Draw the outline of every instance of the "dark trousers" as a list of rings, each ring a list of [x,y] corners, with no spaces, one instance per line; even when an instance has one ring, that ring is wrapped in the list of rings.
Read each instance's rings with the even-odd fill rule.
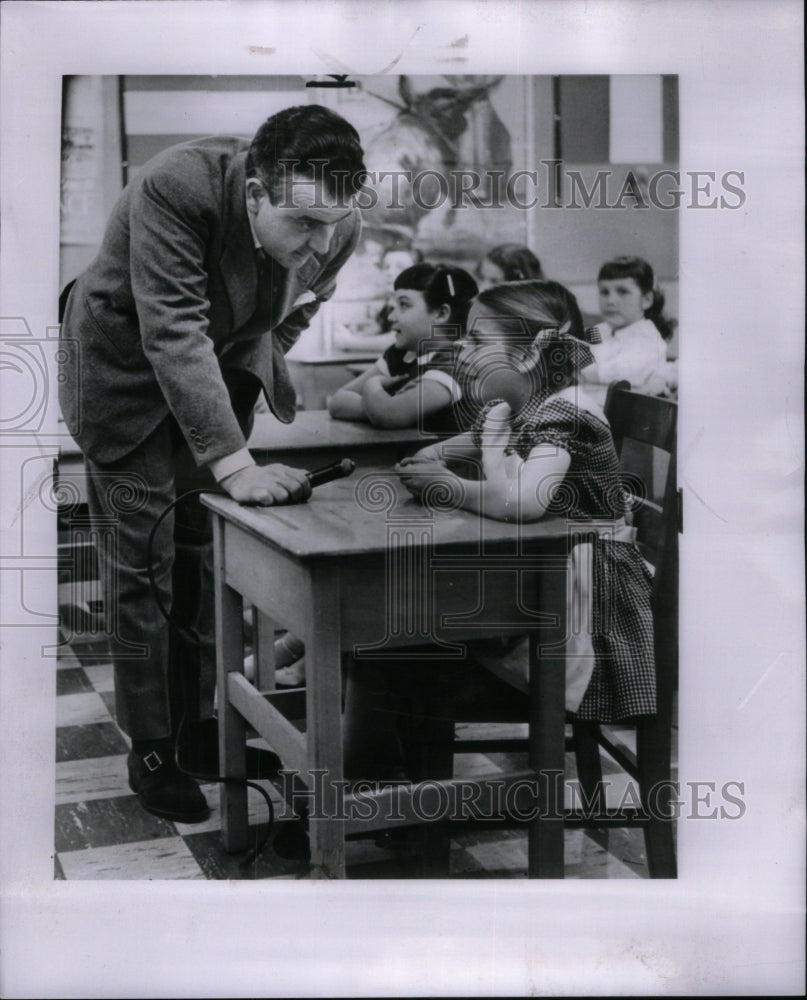
[[[435,646],[406,649],[407,658],[399,660],[349,659],[343,722],[345,776],[350,779],[384,780],[403,775],[414,780],[451,776],[454,722],[522,721],[525,716],[524,697],[503,681],[493,676],[469,654],[458,660],[424,659],[424,653],[433,656],[441,652]]]
[[[133,451],[115,462],[101,465],[86,458],[90,515],[96,535],[106,621],[114,667],[117,722],[133,740],[160,739],[176,733],[189,693],[199,719],[213,715],[215,686],[215,645],[213,611],[212,533],[209,513],[195,497],[182,502],[164,519],[154,538],[152,560],[155,583],[164,607],[178,623],[194,630],[199,642],[189,644],[164,619],[148,579],[147,558],[148,537],[157,518],[177,496],[193,488],[217,488],[210,471],[198,467],[173,417],[168,417]],[[259,386],[255,380],[240,374],[227,379],[233,407],[246,436]]]

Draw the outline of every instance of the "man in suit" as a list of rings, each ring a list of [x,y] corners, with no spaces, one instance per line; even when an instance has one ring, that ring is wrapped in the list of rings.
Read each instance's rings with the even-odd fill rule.
[[[217,768],[217,741],[213,705],[215,678],[210,527],[197,496],[181,501],[161,523],[153,542],[153,589],[148,572],[148,538],[157,518],[189,487],[220,487],[240,502],[267,505],[305,500],[311,492],[304,471],[282,465],[256,466],[246,447],[253,407],[262,390],[272,412],[284,423],[294,420],[296,396],[283,358],[319,307],[334,292],[337,274],[356,246],[361,222],[353,201],[364,171],[359,135],[344,119],[321,106],[297,106],[266,120],[250,143],[231,137],[211,137],[172,147],[151,160],[124,189],[110,217],[97,258],[62,295],[62,335],[78,344],[78,364],[62,373],[60,401],[67,426],[86,457],[90,513],[100,536],[112,524],[114,544],[98,546],[114,665],[117,717],[133,744],[128,760],[129,783],[148,812],[175,821],[198,822],[209,814],[198,784],[175,765],[174,749],[186,704],[177,695],[182,675],[200,674],[200,684],[190,686],[199,703],[189,722],[195,739],[196,769]],[[184,629],[169,629],[164,610]]]

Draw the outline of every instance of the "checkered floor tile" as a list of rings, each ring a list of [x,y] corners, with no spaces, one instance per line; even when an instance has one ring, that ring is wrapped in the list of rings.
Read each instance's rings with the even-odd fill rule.
[[[145,813],[128,787],[126,765],[129,741],[115,723],[112,665],[104,656],[104,644],[75,634],[58,659],[57,696],[55,842],[55,878],[66,879],[283,879],[307,877],[308,865],[280,857],[269,842],[252,865],[244,867],[242,857],[226,853],[221,842],[218,785],[201,786],[212,811],[205,823],[186,825],[167,822]],[[643,838],[640,830],[617,830],[605,833],[568,830],[565,837],[566,876],[570,878],[647,878]],[[524,878],[527,870],[526,835],[516,830],[482,830],[457,837],[451,842],[449,878]],[[348,878],[391,879],[416,877],[419,861],[416,850],[402,837],[396,841],[354,840],[347,844]],[[470,777],[509,762],[504,755],[466,755],[458,758],[458,775]],[[258,843],[266,830],[269,811],[261,795],[249,793],[250,823]],[[274,803],[276,816],[283,815],[283,801],[277,789],[267,781],[261,783]],[[273,832],[276,837],[287,825],[278,821]]]

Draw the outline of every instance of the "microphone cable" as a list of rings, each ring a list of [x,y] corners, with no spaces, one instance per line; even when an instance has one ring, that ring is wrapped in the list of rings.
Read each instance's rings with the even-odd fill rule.
[[[262,794],[268,809],[268,824],[264,835],[238,864],[243,871],[253,864],[262,852],[271,837],[275,818],[274,808],[271,798],[264,788],[253,780],[191,771],[181,765],[179,755],[180,738],[187,721],[188,709],[187,678],[181,678],[183,709],[174,744],[175,764],[180,771],[193,779],[207,783],[229,784],[234,786],[251,788]],[[225,491],[208,488],[195,488],[179,495],[165,507],[152,526],[147,543],[147,570],[150,587],[160,613],[179,639],[191,645],[199,643],[199,636],[195,629],[179,622],[165,607],[155,580],[153,550],[157,531],[167,516],[183,501],[191,497],[207,494],[229,496]]]
[[[179,757],[180,736],[186,723],[189,708],[187,690],[187,678],[181,678],[183,711],[178,727],[174,745],[175,764],[180,771],[193,779],[209,783],[229,784],[254,789],[262,795],[268,808],[268,822],[266,831],[260,841],[249,850],[238,866],[245,869],[255,862],[264,849],[271,836],[275,818],[274,807],[269,794],[256,782],[246,778],[237,778],[190,771],[181,765]],[[147,571],[150,587],[159,611],[164,619],[180,640],[192,645],[198,644],[199,636],[195,629],[178,622],[165,606],[161,597],[155,580],[153,551],[156,534],[161,524],[177,505],[188,498],[205,494],[221,496],[230,496],[226,491],[207,488],[193,488],[179,495],[165,507],[152,526],[147,543]],[[355,470],[355,462],[346,458],[337,463],[306,473],[312,489],[336,479],[349,476]]]

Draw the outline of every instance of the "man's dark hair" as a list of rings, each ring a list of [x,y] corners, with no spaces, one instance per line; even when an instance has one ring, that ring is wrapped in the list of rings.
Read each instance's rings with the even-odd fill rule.
[[[251,143],[246,160],[246,177],[256,177],[264,185],[273,203],[277,203],[283,195],[285,182],[294,174],[323,181],[324,190],[344,201],[361,189],[366,173],[359,134],[354,127],[338,114],[320,105],[300,105],[285,109],[270,117],[260,126]]]

